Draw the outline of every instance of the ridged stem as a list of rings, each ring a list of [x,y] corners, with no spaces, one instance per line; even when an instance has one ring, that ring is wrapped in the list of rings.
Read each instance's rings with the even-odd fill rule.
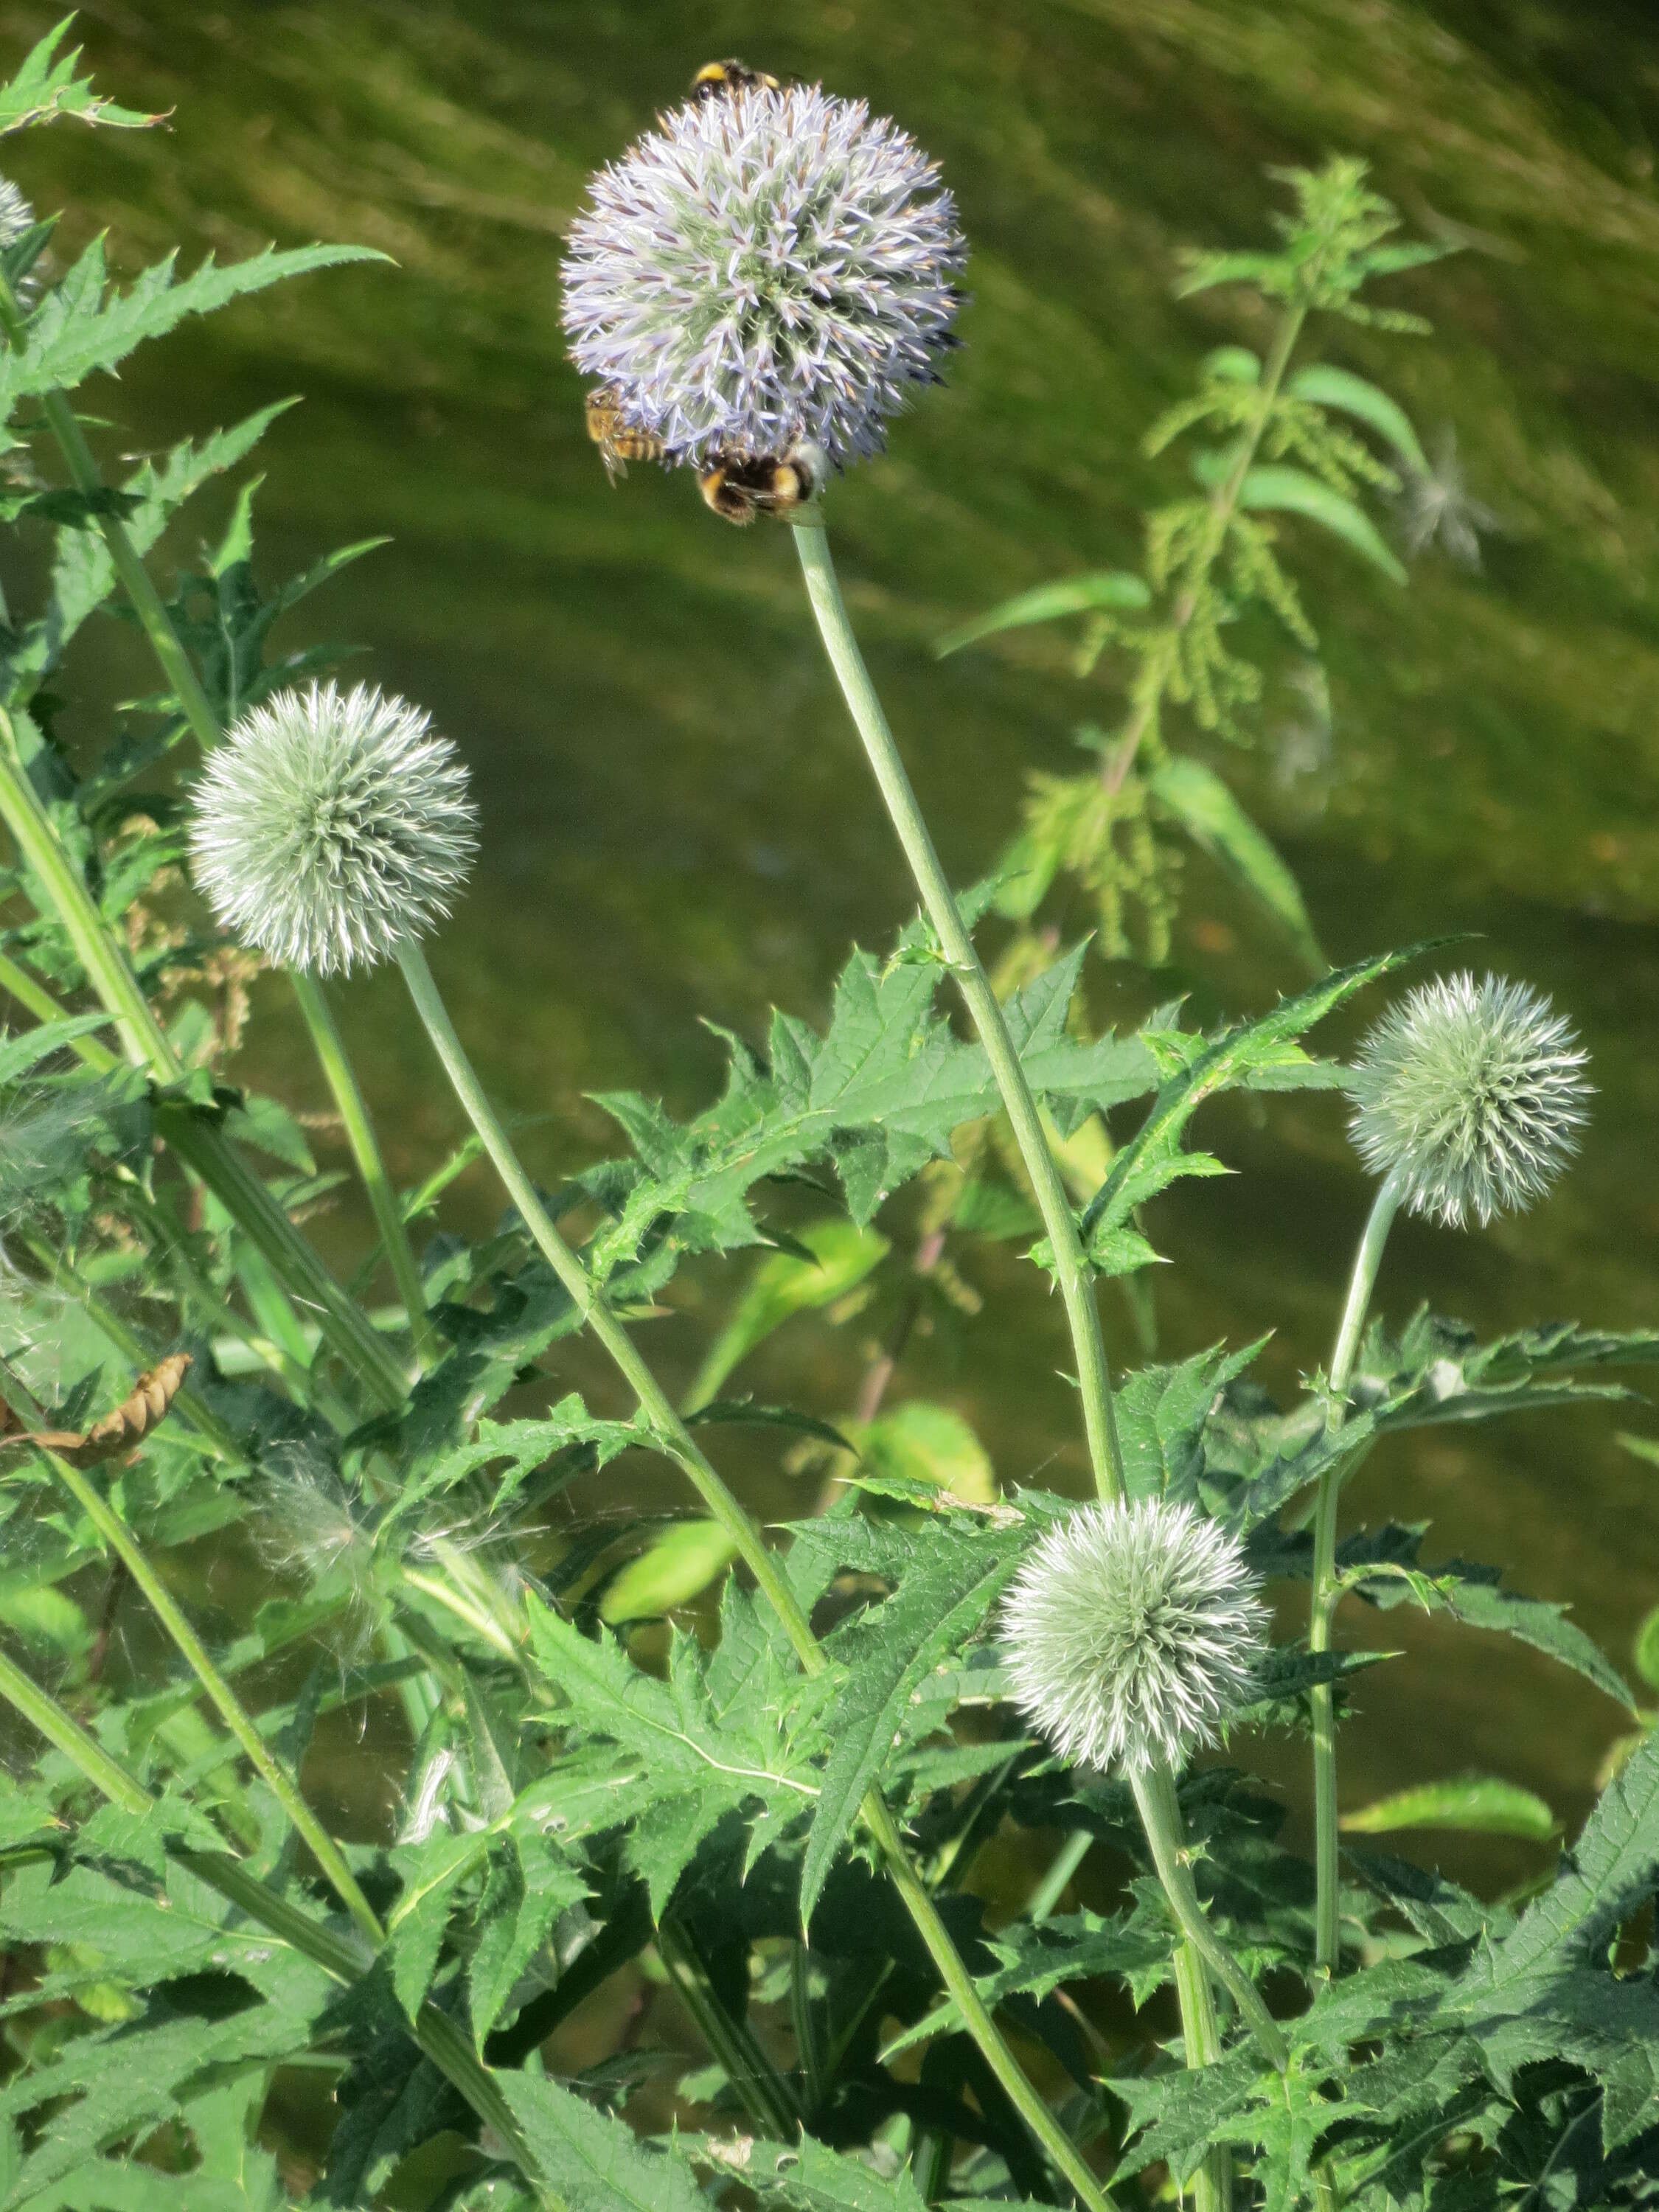
[[[726,1533],[782,1624],[806,1674],[820,1674],[829,1663],[776,1556],[701,1449],[577,1255],[560,1234],[511,1146],[453,1026],[422,951],[410,940],[399,948],[398,962],[412,1000],[454,1091],[532,1240],[628,1384],[663,1450],[682,1468],[712,1517]],[[1040,2145],[1069,2181],[1089,2212],[1104,2212],[1111,2202],[1006,2045],[915,1869],[884,1797],[872,1787],[860,1812],[943,1981],[987,2062]]]
[[[416,1355],[422,1367],[430,1367],[441,1354],[442,1344],[430,1318],[424,1290],[398,1199],[386,1170],[367,1103],[349,1059],[332,1010],[319,982],[297,972],[289,978],[368,1201],[398,1294],[408,1315]]]
[[[1091,1463],[1097,1493],[1106,1500],[1122,1500],[1127,1486],[1097,1298],[1071,1206],[1003,1012],[957,908],[846,612],[821,515],[811,511],[793,526],[794,541],[820,635],[903,851],[923,906],[983,1047],[1031,1185],[1048,1242],[1073,1343]]]
[[[1334,1688],[1329,1682],[1316,1684],[1311,1693],[1316,1840],[1316,1959],[1317,1966],[1334,1976],[1340,1966],[1340,1856]],[[1392,1175],[1379,1186],[1354,1261],[1328,1374],[1328,1433],[1335,1434],[1346,1420],[1346,1395],[1386,1243],[1401,1199],[1401,1181]],[[1340,1490],[1347,1469],[1339,1462],[1328,1468],[1319,1480],[1315,1515],[1309,1649],[1317,1655],[1329,1650],[1339,1589],[1336,1573],[1337,1517]]]
[[[794,525],[795,544],[819,633],[927,913],[991,1065],[1048,1236],[1072,1336],[1092,1474],[1101,1498],[1121,1502],[1127,1486],[1096,1293],[1066,1193],[1001,1007],[962,919],[847,614],[822,518],[811,513]],[[1203,2041],[1204,2021],[1194,2014],[1189,1997],[1203,1981],[1203,1969],[1194,1958],[1179,1976],[1184,2031],[1192,2049]]]
[[[1285,2037],[1255,1987],[1212,1929],[1197,1896],[1182,1839],[1179,1808],[1174,1783],[1167,1770],[1156,1769],[1129,1777],[1156,1869],[1170,1904],[1188,1940],[1234,1999],[1266,2057],[1281,2073],[1287,2068],[1289,2054]]]
[[[55,1452],[42,1451],[60,1486],[74,1498],[123,1565],[187,1663],[232,1735],[307,1844],[363,1936],[376,1948],[385,1941],[384,1930],[345,1859],[280,1761],[270,1753],[253,1721],[222,1674],[131,1532],[83,1472]]]

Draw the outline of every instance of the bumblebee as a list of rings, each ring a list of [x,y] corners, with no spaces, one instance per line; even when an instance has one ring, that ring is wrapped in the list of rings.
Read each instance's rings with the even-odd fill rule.
[[[715,454],[699,478],[702,499],[714,513],[739,527],[750,524],[758,514],[784,515],[810,501],[822,488],[825,473],[824,458],[814,447],[797,446],[783,455],[748,459]]]
[[[624,423],[621,418],[618,398],[613,388],[604,386],[587,394],[585,404],[586,433],[599,449],[608,476],[614,484],[626,471],[629,461],[660,461],[665,451],[663,442],[653,434]]]
[[[746,91],[762,90],[775,93],[781,89],[779,80],[769,74],[750,69],[735,58],[704,64],[695,75],[690,88],[691,98],[697,102],[727,97]]]

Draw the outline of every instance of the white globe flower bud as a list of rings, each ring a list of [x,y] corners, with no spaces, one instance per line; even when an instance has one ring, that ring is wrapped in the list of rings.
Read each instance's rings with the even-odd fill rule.
[[[210,757],[194,790],[191,844],[196,882],[225,928],[281,965],[325,974],[375,964],[428,930],[465,879],[477,844],[475,809],[467,795],[466,773],[448,742],[430,732],[428,715],[404,702],[361,685],[343,697],[333,684],[277,693],[245,714]]]
[[[1018,1575],[1004,1605],[1001,1625],[1018,1704],[1056,1751],[1072,1764],[1135,1775],[1156,1767],[1177,1768],[1192,1751],[1217,1741],[1231,1716],[1249,1701],[1267,1639],[1268,1616],[1238,1540],[1190,1507],[1150,1499],[1084,1506],[1044,1534]]]
[[[1546,1194],[1577,1148],[1591,1088],[1583,1073],[1587,1059],[1567,1021],[1540,994],[1489,975],[1480,985],[1466,973],[1425,984],[1383,1017],[1364,1039],[1348,1085],[1356,1104],[1350,1131],[1361,1158],[1372,1173],[1400,1178],[1402,1201],[1410,1211],[1462,1228],[1472,1214],[1484,1226],[1498,1212],[1522,1211]]]

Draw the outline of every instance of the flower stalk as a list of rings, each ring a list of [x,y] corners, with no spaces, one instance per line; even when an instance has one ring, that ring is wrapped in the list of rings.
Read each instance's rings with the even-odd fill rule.
[[[448,1015],[424,955],[411,938],[398,948],[397,959],[417,1013],[459,1098],[537,1247],[630,1388],[660,1447],[685,1473],[711,1516],[726,1533],[786,1630],[805,1673],[818,1675],[829,1663],[776,1556],[702,1450],[575,1253],[556,1227],[514,1151]],[[878,1789],[872,1786],[860,1812],[943,1981],[984,2057],[1041,2147],[1060,2169],[1090,2212],[1106,2212],[1110,2200],[1019,2064],[986,2006],[905,1846],[901,1832]]]

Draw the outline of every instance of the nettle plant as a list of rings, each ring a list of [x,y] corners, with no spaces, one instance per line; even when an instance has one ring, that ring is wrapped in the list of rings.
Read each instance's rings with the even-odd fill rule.
[[[1167,410],[1146,434],[1147,454],[1184,448],[1193,488],[1146,514],[1142,569],[1091,571],[1015,595],[942,639],[944,654],[1012,629],[1082,617],[1073,665],[1079,679],[1103,672],[1124,695],[1124,715],[1111,729],[1086,722],[1075,733],[1094,766],[1070,775],[1036,771],[1028,780],[1024,825],[999,862],[998,912],[1024,925],[1067,890],[1092,913],[1104,953],[1160,963],[1170,953],[1185,844],[1194,844],[1214,858],[1272,917],[1316,972],[1326,966],[1294,875],[1190,738],[1251,744],[1264,693],[1273,629],[1301,659],[1291,680],[1304,697],[1316,755],[1329,747],[1330,699],[1316,638],[1280,535],[1285,520],[1315,527],[1397,586],[1407,572],[1366,507],[1398,501],[1402,541],[1415,554],[1438,534],[1456,559],[1478,566],[1477,531],[1497,519],[1462,493],[1453,446],[1431,465],[1405,410],[1378,386],[1346,368],[1305,357],[1310,325],[1331,319],[1400,334],[1427,334],[1421,317],[1372,301],[1376,283],[1443,258],[1446,246],[1399,239],[1396,210],[1369,185],[1364,163],[1336,157],[1318,172],[1277,171],[1292,201],[1274,251],[1191,252],[1177,290],[1182,298],[1218,289],[1248,295],[1271,327],[1263,351],[1228,343],[1203,358],[1196,393]]]
[[[52,548],[40,604],[8,613],[0,694],[5,1098],[0,1692],[16,1723],[0,1804],[7,2072],[0,2093],[0,2193],[6,2205],[395,2203],[682,2212],[712,2203],[889,2212],[945,2203],[1439,2205],[1648,2202],[1659,2133],[1659,2020],[1644,1919],[1659,1866],[1659,1742],[1635,1738],[1571,1853],[1525,1902],[1486,1902],[1406,1858],[1339,1851],[1336,1729],[1360,1654],[1334,1638],[1339,1604],[1418,1604],[1547,1651],[1628,1706],[1625,1684],[1561,1609],[1464,1562],[1424,1565],[1420,1526],[1341,1530],[1342,1487],[1382,1436],[1607,1396],[1598,1370],[1659,1356],[1659,1337],[1552,1326],[1488,1343],[1422,1311],[1397,1331],[1369,1316],[1388,1226],[1401,1206],[1469,1228],[1544,1196],[1585,1114],[1583,1061],[1564,1021],[1522,987],[1460,976],[1425,985],[1381,1019],[1352,1070],[1312,1056],[1302,1040],[1411,957],[1383,952],[1214,1037],[1164,1017],[1094,1042],[1069,1027],[1080,947],[996,996],[973,941],[988,895],[948,889],[841,605],[816,487],[933,374],[963,249],[949,202],[907,138],[834,96],[783,92],[731,67],[614,172],[596,204],[619,320],[589,266],[578,349],[603,345],[611,432],[784,507],[815,617],[920,896],[921,915],[886,957],[853,952],[823,1028],[784,1012],[689,1121],[631,1095],[607,1100],[627,1149],[546,1196],[530,1181],[473,1071],[419,948],[464,887],[479,836],[461,754],[414,705],[269,649],[276,618],[332,564],[270,594],[255,582],[246,492],[220,547],[163,592],[145,556],[189,495],[248,453],[270,412],[105,483],[71,394],[191,313],[349,253],[325,247],[112,286],[97,244],[67,268],[19,201],[0,264],[10,525]],[[878,1433],[900,1340],[883,1347],[858,1409],[757,1407],[726,1385],[783,1317],[855,1294],[881,1256],[880,1209],[929,1172],[979,1184],[978,1233],[1013,1238],[1064,1304],[1096,1499],[1001,1488],[959,1416]],[[1215,1170],[1188,1128],[1216,1093],[1346,1090],[1378,1190],[1329,1364],[1283,1410],[1250,1377],[1256,1346],[1110,1375],[1097,1288],[1149,1256],[1137,1217],[1175,1178]],[[391,1186],[322,981],[392,963],[477,1137],[410,1192]],[[378,1231],[343,1284],[298,1225],[329,1190],[295,1114],[232,1079],[253,975],[295,993]],[[135,622],[155,653],[159,684],[79,772],[52,733],[85,625],[107,611]],[[741,1421],[792,1430],[830,1456],[821,1510],[763,1531],[718,1472],[723,1431]],[[664,1394],[629,1323],[720,1255],[736,1267],[730,1313],[684,1407]],[[319,1719],[341,1710],[376,1729],[397,1802],[384,1827],[326,1821],[301,1784]],[[1314,1865],[1279,1842],[1281,1807],[1219,1749],[1243,1724],[1308,1736],[1318,1820]],[[0,125],[144,123],[95,96],[55,33],[0,94]],[[262,1561],[263,1595],[231,1618],[176,1591],[174,1557],[206,1538]],[[634,278],[670,260],[699,334],[687,385],[668,380]],[[695,1516],[604,1514],[587,1478],[628,1453]],[[447,1186],[483,1157],[509,1204],[482,1240],[437,1228]],[[1109,1113],[1120,1141],[1097,1189],[1077,1203],[1056,1163],[1071,1133]],[[560,1347],[586,1332],[615,1366],[614,1398],[592,1407],[558,1385]],[[1023,1833],[1030,1889],[975,1889],[987,1845]],[[621,1975],[638,2000],[596,2059],[592,1998]],[[1000,1121],[1024,1177],[994,1205],[982,1132]],[[1308,1586],[1307,1632],[1272,1638],[1267,1589]],[[1459,1814],[1431,1779],[1400,1821]],[[789,1180],[820,1194],[817,1224],[778,1209]]]

